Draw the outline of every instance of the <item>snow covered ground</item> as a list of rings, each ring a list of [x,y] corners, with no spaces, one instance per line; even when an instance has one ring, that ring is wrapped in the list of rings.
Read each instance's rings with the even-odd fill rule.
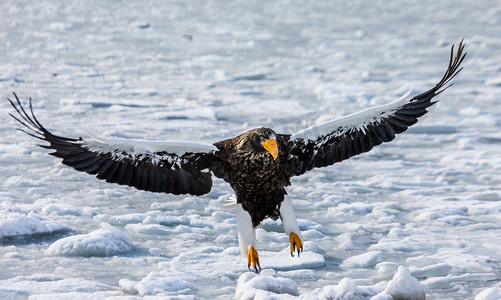
[[[15,122],[6,114],[13,111],[7,101],[0,101],[0,299],[132,299],[150,297],[183,299],[275,297],[279,299],[391,299],[391,295],[408,299],[470,299],[501,299],[501,34],[501,2],[497,1],[246,1],[33,1],[5,0],[0,2],[0,89],[2,99],[14,91],[23,99],[32,97],[38,118],[50,129],[65,136],[94,135],[143,139],[172,139],[214,142],[260,126],[271,126],[279,132],[291,132],[338,116],[394,100],[412,88],[416,94],[435,85],[446,69],[451,44],[465,38],[468,55],[454,86],[438,97],[441,101],[414,127],[393,141],[357,158],[295,178],[288,190],[297,212],[305,241],[305,253],[292,259],[287,251],[288,241],[278,222],[265,222],[257,231],[263,274],[251,274],[239,253],[234,210],[222,207],[233,194],[228,184],[216,179],[212,192],[202,197],[162,195],[106,183],[61,165],[30,137],[15,130]]]

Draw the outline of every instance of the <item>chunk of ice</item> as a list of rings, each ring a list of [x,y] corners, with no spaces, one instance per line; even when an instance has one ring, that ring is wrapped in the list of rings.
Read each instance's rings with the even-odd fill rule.
[[[106,223],[101,223],[101,229],[96,230],[86,234],[80,234],[63,238],[55,242],[46,250],[46,254],[50,255],[73,256],[91,257],[92,256],[109,256],[132,251],[140,248],[138,244],[134,243],[130,237],[114,227]]]
[[[406,268],[402,266],[399,266],[398,270],[391,281],[387,285],[384,291],[386,294],[391,295],[394,299],[409,300],[424,300],[425,298],[424,288],[418,280],[411,276],[410,271]]]
[[[0,206],[0,242],[21,239],[34,238],[53,235],[70,231],[71,229],[57,222],[45,219],[41,217],[32,211],[27,212],[21,209],[9,201],[3,201]]]
[[[235,294],[235,299],[274,299],[281,295],[286,297],[282,299],[290,299],[294,296],[299,296],[299,292],[297,284],[290,279],[281,277],[275,277],[268,275],[260,275],[250,272],[246,272],[239,277]]]
[[[475,296],[474,300],[497,300],[501,299],[501,288],[495,287],[491,288],[488,288],[484,290]]]
[[[380,255],[381,255],[381,251],[371,251],[359,255],[353,256],[349,258],[345,259],[341,265],[341,267],[346,268],[367,268],[375,266]]]

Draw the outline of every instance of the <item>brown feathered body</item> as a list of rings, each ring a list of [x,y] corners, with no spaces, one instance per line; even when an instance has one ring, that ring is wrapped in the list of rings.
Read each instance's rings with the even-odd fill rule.
[[[251,215],[253,226],[256,227],[263,220],[268,217],[276,220],[279,216],[279,210],[280,204],[283,200],[286,193],[285,186],[290,185],[290,179],[291,175],[289,161],[289,148],[285,139],[280,136],[276,137],[277,146],[279,151],[279,156],[275,160],[259,143],[258,137],[263,136],[268,136],[275,133],[269,128],[260,128],[248,131],[234,138],[221,141],[215,144],[221,151],[220,155],[223,157],[222,164],[227,176],[226,180],[228,181],[235,192],[237,199],[237,203],[241,203],[243,208]]]

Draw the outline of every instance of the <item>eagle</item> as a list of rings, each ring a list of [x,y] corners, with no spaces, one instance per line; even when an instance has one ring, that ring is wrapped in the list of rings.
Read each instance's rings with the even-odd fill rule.
[[[384,105],[376,106],[293,133],[281,134],[269,128],[252,129],[237,136],[211,144],[179,141],[153,141],[101,138],[69,138],[56,135],[44,127],[34,115],[30,97],[28,111],[14,92],[14,100],[7,98],[17,113],[9,114],[23,126],[18,129],[45,142],[41,147],[53,150],[50,154],[62,159],[62,163],[111,183],[130,186],[142,190],[161,193],[203,195],[212,189],[212,176],[221,178],[230,184],[236,195],[236,210],[238,238],[241,252],[250,271],[251,267],[257,272],[261,270],[254,229],[266,218],[281,219],[290,243],[290,254],[299,256],[303,249],[303,240],[292,204],[285,189],[292,177],[301,175],[315,168],[325,167],[369,151],[376,146],[393,140],[396,135],[405,131],[427,112],[427,108],[437,102],[432,99],[452,85],[451,80],[462,70],[460,66],[465,57],[463,40],[455,52],[452,44],[449,64],[441,80],[432,88],[411,98],[409,92],[397,100]]]

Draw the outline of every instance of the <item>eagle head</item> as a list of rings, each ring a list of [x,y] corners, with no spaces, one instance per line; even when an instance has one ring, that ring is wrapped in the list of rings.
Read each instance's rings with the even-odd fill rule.
[[[242,151],[258,153],[264,153],[268,152],[275,160],[278,156],[278,149],[276,141],[276,133],[272,129],[263,127],[248,131],[243,134],[239,136],[240,138],[237,144],[237,150]]]

